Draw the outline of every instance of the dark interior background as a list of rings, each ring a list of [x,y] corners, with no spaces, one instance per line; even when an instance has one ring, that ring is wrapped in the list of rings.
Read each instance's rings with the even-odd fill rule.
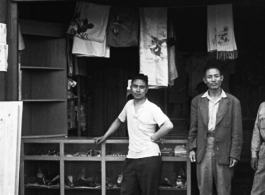
[[[236,41],[238,49],[238,59],[236,59],[236,67],[235,74],[230,78],[231,93],[241,101],[243,118],[244,138],[244,143],[242,155],[242,159],[235,169],[235,176],[233,182],[233,195],[244,195],[250,194],[253,178],[253,172],[250,167],[250,143],[255,119],[259,104],[265,100],[265,30],[265,2],[261,0],[254,1],[246,0],[218,0],[214,1],[208,0],[165,0],[161,1],[155,0],[144,0],[140,1],[132,0],[128,1],[104,0],[99,0],[95,1],[89,1],[101,4],[141,7],[148,6],[169,7],[169,17],[174,21],[174,25],[176,32],[176,45],[177,51],[187,58],[193,55],[207,53],[207,5],[233,3],[234,28]],[[108,84],[112,77],[112,72],[116,68],[121,70],[129,77],[138,71],[139,56],[137,47],[131,48],[111,48],[111,55],[110,59],[97,59],[93,58],[82,59],[79,63],[89,64],[88,69],[88,76],[83,78],[83,91],[84,95],[93,95],[95,87],[112,87]],[[62,1],[58,2],[20,2],[18,8],[20,19],[25,19],[65,24],[66,29],[72,17],[75,7],[75,1]],[[165,110],[167,106],[165,94],[165,89],[149,92],[149,98],[160,106]],[[192,194],[199,194],[196,185],[195,166],[193,163],[192,170]],[[106,129],[116,116],[112,109],[108,109],[107,115],[113,115],[107,119],[107,123],[103,125],[102,129]],[[104,133],[100,131],[92,133],[92,135]],[[188,131],[188,125],[183,127],[186,132]],[[96,76],[99,72],[102,73],[100,78]],[[189,116],[185,115],[187,125]],[[118,106],[115,110],[120,110],[122,106]],[[120,132],[119,136],[127,136]],[[110,106],[107,101],[105,106]],[[114,99],[115,95],[109,99]],[[86,134],[91,135],[91,131]],[[105,73],[100,71],[104,69]],[[175,82],[181,82],[179,79]],[[90,103],[93,105],[93,99]],[[104,77],[105,80],[99,79]]]

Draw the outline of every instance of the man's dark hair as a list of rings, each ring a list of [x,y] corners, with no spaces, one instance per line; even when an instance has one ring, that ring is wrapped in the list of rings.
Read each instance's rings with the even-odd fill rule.
[[[203,70],[204,75],[202,76],[205,76],[206,72],[210,69],[215,69],[219,70],[221,76],[222,74],[223,76],[223,67],[221,63],[216,61],[216,60],[214,61],[210,60],[210,62],[209,60]]]
[[[143,74],[138,74],[134,75],[132,79],[132,84],[134,80],[139,79],[145,81],[147,87],[148,85],[148,76],[147,76]]]

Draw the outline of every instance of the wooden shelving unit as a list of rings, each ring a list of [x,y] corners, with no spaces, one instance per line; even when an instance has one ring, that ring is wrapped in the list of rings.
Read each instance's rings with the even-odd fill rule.
[[[19,20],[21,30],[25,44],[25,48],[22,53],[20,71],[21,69],[20,79],[21,93],[20,95],[21,99],[24,103],[22,127],[22,137],[47,137],[67,135],[67,71],[66,48],[65,27],[60,24],[50,23],[38,21],[23,20]]]
[[[22,139],[21,153],[20,194],[23,195],[35,194],[37,195],[39,190],[48,190],[47,193],[52,194],[58,194],[62,195],[69,194],[89,194],[91,191],[98,192],[98,194],[105,195],[110,193],[119,194],[120,188],[109,188],[106,184],[106,179],[111,176],[114,176],[108,174],[119,174],[121,170],[121,165],[127,156],[123,154],[127,154],[128,146],[128,139],[111,139],[100,145],[95,145],[93,138],[46,138],[44,139]],[[167,156],[162,156],[163,163],[171,164],[184,163],[186,168],[187,185],[185,188],[165,187],[160,187],[161,194],[166,194],[169,192],[177,195],[180,192],[189,195],[191,194],[190,163],[189,159],[187,157]],[[78,175],[78,172],[83,168],[85,168],[87,177],[93,176],[101,178],[100,187],[88,187],[66,186],[65,178],[70,175],[76,178],[74,175]],[[26,181],[31,177],[35,175],[38,168],[47,171],[45,173],[50,172],[54,175],[58,174],[60,177],[59,185],[51,186],[33,185],[35,184],[26,185]],[[173,146],[187,144],[187,140],[166,140],[163,146]],[[87,155],[85,156],[76,156],[77,153],[86,153],[92,150],[100,151],[100,155],[94,156]],[[45,155],[45,153],[38,153],[38,151],[55,151],[56,155],[53,156]],[[120,156],[115,154],[119,152]]]

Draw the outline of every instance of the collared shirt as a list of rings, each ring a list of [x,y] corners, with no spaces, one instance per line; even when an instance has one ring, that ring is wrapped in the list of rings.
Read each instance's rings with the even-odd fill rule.
[[[156,127],[157,125],[161,126],[168,118],[162,111],[160,108],[146,99],[146,100],[136,112],[135,111],[134,100],[129,100],[122,111],[118,117],[120,121],[124,122],[127,120],[128,131],[129,135],[129,149],[127,157],[130,158],[141,158],[153,156],[159,156],[160,152],[159,146],[151,141],[151,137],[156,131]]]
[[[219,107],[219,103],[222,98],[226,98],[227,97],[226,93],[222,90],[220,97],[218,99],[214,100],[210,97],[208,91],[203,94],[202,96],[203,98],[207,98],[209,101],[209,117],[208,115],[209,119],[208,126],[208,131],[213,131],[215,130],[216,122],[216,115]]]
[[[265,102],[262,102],[260,106],[258,111],[257,114],[255,122],[254,127],[251,144],[251,152],[252,158],[257,157],[257,151],[259,151],[261,145],[262,139],[265,140]]]

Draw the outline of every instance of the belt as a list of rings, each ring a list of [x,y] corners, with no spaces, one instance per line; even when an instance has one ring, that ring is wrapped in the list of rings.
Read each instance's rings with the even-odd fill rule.
[[[216,134],[212,131],[208,131],[207,133],[207,137],[214,137],[214,134]]]

